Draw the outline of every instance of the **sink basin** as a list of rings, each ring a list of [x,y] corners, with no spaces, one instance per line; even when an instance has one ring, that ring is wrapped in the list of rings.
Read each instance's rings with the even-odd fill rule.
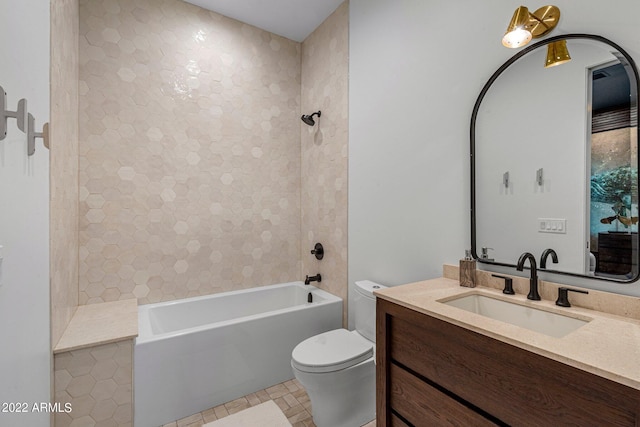
[[[562,337],[586,324],[589,320],[584,320],[510,302],[477,293],[439,302],[500,321],[558,338]]]

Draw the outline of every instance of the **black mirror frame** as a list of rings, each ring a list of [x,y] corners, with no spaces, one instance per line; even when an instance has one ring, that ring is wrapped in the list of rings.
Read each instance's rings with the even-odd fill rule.
[[[470,208],[471,226],[471,246],[472,256],[480,262],[491,265],[516,268],[515,264],[484,260],[477,255],[476,234],[476,197],[475,178],[476,172],[475,157],[476,145],[475,136],[477,115],[482,101],[490,88],[497,78],[510,66],[519,59],[537,48],[559,40],[582,39],[588,39],[597,41],[607,44],[617,50],[625,59],[633,71],[635,76],[636,106],[640,100],[640,79],[636,65],[633,59],[625,50],[615,43],[601,36],[595,35],[574,33],[576,34],[567,34],[551,37],[533,44],[515,54],[494,72],[482,89],[474,105],[470,125],[470,158],[471,204]],[[640,276],[640,250],[636,250],[636,264],[635,275],[631,278],[625,280],[602,277],[589,276],[584,274],[545,269],[546,272],[601,281],[609,281],[619,283],[629,283],[637,281]],[[638,233],[632,244],[637,249],[639,245],[640,232]],[[640,176],[636,186],[640,191]]]

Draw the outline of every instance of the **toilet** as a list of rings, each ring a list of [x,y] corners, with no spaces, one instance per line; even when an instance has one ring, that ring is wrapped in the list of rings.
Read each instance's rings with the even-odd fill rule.
[[[311,402],[313,420],[317,427],[359,427],[373,420],[375,416],[375,316],[376,299],[372,291],[386,287],[370,281],[356,281],[354,300],[355,330],[338,329],[319,334],[302,341],[293,349],[291,363],[295,377],[307,391]]]

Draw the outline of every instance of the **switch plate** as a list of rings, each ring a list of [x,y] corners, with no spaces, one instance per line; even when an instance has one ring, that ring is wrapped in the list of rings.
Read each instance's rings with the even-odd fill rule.
[[[548,218],[538,218],[538,232],[543,233],[547,233],[566,234],[566,219]]]

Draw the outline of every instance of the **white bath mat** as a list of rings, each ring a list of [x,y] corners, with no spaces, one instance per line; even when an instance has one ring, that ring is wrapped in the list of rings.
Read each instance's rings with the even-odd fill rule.
[[[203,427],[292,427],[286,417],[274,401],[271,400],[246,409],[213,422],[205,424]]]

